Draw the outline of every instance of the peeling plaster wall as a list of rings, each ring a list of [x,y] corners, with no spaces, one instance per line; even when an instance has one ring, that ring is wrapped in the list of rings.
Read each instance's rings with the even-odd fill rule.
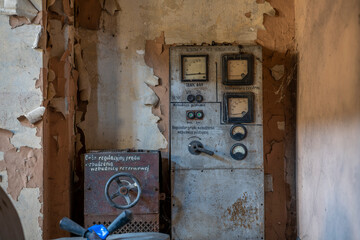
[[[297,55],[295,49],[295,10],[294,1],[282,0],[271,0],[270,2],[276,11],[276,17],[264,16],[264,25],[267,30],[259,30],[258,34],[257,43],[263,46],[263,102],[264,156],[264,161],[265,177],[271,176],[273,190],[265,192],[265,239],[295,239],[297,234],[296,227],[296,192],[295,169],[295,154],[296,92],[296,81]]]
[[[78,80],[84,76],[78,73],[82,66],[78,64],[80,56],[76,60],[77,48],[77,40],[75,36],[74,23],[74,1],[68,0],[55,0],[47,2],[46,29],[48,38],[47,40],[43,73],[44,99],[44,104],[47,108],[44,118],[44,160],[45,158],[44,171],[44,239],[52,239],[71,235],[69,233],[59,228],[59,221],[64,217],[72,218],[71,213],[72,194],[73,189],[82,187],[81,182],[77,181],[78,178],[75,171],[75,143],[76,139],[75,124],[75,113],[78,95],[82,97],[84,89]],[[81,210],[81,205],[77,206]],[[78,92],[79,87],[82,91]]]
[[[32,24],[11,29],[8,16],[0,15],[0,89],[0,171],[1,179],[0,184],[9,195],[20,217],[26,239],[33,240],[42,238],[42,221],[43,161],[41,140],[42,132],[42,124],[25,124],[19,121],[18,118],[41,106],[43,98],[41,90],[37,84],[39,78],[43,60],[41,51],[33,50],[33,45],[37,42],[37,38],[41,30],[41,26]]]
[[[118,1],[118,5],[112,8],[104,6],[100,20],[100,31],[95,31],[79,29],[85,64],[89,72],[92,91],[84,123],[79,124],[85,134],[85,144],[87,149],[135,148],[140,149],[162,149],[167,148],[167,136],[162,135],[156,123],[162,120],[162,116],[155,116],[152,112],[152,106],[157,106],[157,97],[146,82],[152,82],[154,77],[153,69],[147,66],[144,60],[144,53],[146,40],[151,40],[159,36],[164,32],[166,43],[191,44],[196,44],[216,42],[233,42],[250,43],[255,41],[257,30],[263,28],[263,13],[276,14],[268,2],[259,4],[251,0],[239,2],[229,1]],[[244,15],[248,12],[252,13],[250,18]],[[115,12],[114,16],[108,13]]]
[[[356,0],[316,1],[304,1],[296,0],[297,39],[299,55],[298,87],[297,138],[297,168],[299,236],[301,240],[324,239],[360,239],[359,227],[360,223],[360,190],[359,186],[360,178],[360,94],[360,41],[360,1]]]
[[[295,114],[294,110],[296,86],[296,55],[294,51],[295,24],[294,2],[286,0],[256,1],[181,1],[174,0],[162,1],[104,1],[83,1],[79,0],[78,33],[80,37],[83,57],[89,75],[92,90],[86,113],[77,126],[85,133],[81,139],[87,149],[142,148],[162,149],[166,154],[168,139],[168,58],[170,44],[215,44],[224,42],[234,44],[259,44],[263,46],[264,106],[264,132],[265,172],[273,184],[273,190],[266,192],[266,239],[294,239],[296,234],[295,183],[294,167],[295,157]],[[160,101],[155,105],[145,103],[155,102]]]

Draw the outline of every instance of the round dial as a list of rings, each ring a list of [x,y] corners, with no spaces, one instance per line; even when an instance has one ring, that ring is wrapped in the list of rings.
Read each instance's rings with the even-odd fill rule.
[[[243,160],[247,155],[247,150],[246,146],[240,143],[236,143],[231,147],[230,154],[233,159],[238,160]]]
[[[247,131],[244,125],[239,124],[237,125],[232,126],[230,130],[230,134],[231,138],[237,141],[239,141],[243,139],[247,136]]]

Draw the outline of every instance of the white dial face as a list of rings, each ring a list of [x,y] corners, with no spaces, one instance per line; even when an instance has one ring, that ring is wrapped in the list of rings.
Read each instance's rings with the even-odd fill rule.
[[[248,61],[246,60],[228,60],[227,64],[228,68],[228,80],[242,80],[248,73]]]
[[[246,153],[246,151],[243,146],[239,145],[237,147],[236,145],[233,149],[233,154],[239,153],[244,154]]]
[[[241,118],[245,116],[249,109],[248,108],[248,98],[228,98],[228,113],[229,117],[234,118]]]
[[[183,80],[206,80],[207,71],[206,60],[206,56],[198,56],[190,57],[192,56],[188,56],[183,58],[183,70],[182,68],[183,74]]]
[[[245,129],[243,127],[239,126],[235,127],[234,127],[232,131],[233,136],[234,135],[239,133],[243,135],[245,134]]]

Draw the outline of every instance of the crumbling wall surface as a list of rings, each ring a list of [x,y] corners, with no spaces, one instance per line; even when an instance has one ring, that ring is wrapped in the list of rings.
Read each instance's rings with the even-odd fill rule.
[[[359,22],[360,4],[359,0],[315,1],[304,1],[296,0],[296,36],[299,54],[298,87],[297,134],[297,166],[299,237],[303,240],[312,239],[360,239],[359,227],[360,223],[360,189],[358,185],[360,178],[360,147],[360,99],[359,95],[360,87],[360,26]]]
[[[140,148],[166,150],[168,143],[168,100],[169,93],[168,84],[168,52],[170,45],[191,44],[257,44],[264,46],[264,123],[265,171],[274,182],[272,191],[266,193],[266,238],[271,239],[286,239],[296,235],[295,227],[294,148],[294,81],[294,2],[285,0],[260,1],[207,1],[173,0],[151,1],[99,1],[95,0],[87,1],[79,1],[77,12],[83,59],[88,72],[91,86],[91,95],[85,116],[77,125],[84,134],[85,149]]]
[[[259,30],[257,39],[257,43],[263,46],[263,99],[264,159],[265,179],[269,179],[272,184],[273,188],[265,192],[265,239],[296,239],[296,192],[295,169],[295,149],[296,97],[296,67],[297,55],[295,51],[295,16],[294,1],[282,0],[273,0],[269,1],[276,11],[276,17],[269,17],[265,15],[264,20],[264,25],[266,30]]]
[[[51,239],[68,236],[70,234],[59,228],[59,221],[64,217],[71,217],[71,195],[73,184],[77,178],[74,174],[75,143],[76,137],[74,123],[75,125],[75,109],[77,105],[78,85],[79,74],[76,68],[75,56],[76,54],[76,43],[74,27],[74,1],[53,0],[47,2],[46,29],[47,39],[43,72],[44,100],[44,105],[48,108],[44,117],[44,133],[43,137],[44,145],[44,227],[44,239]]]
[[[253,1],[248,0],[243,2],[225,1],[112,1],[105,1],[99,22],[99,31],[88,30],[93,19],[86,24],[81,22],[79,31],[84,57],[84,61],[89,72],[92,91],[84,123],[79,124],[85,134],[85,144],[87,149],[112,148],[165,149],[167,145],[167,132],[163,126],[157,126],[163,119],[167,119],[166,113],[157,94],[165,95],[169,92],[162,84],[162,79],[158,79],[159,76],[154,76],[154,70],[147,65],[144,59],[146,40],[152,40],[164,33],[166,43],[191,44],[196,44],[216,42],[235,42],[252,43],[256,38],[256,30],[263,27],[263,13],[274,14],[274,10],[268,2],[259,4]],[[79,18],[84,19],[82,10],[80,3]],[[251,18],[246,17],[245,13],[251,11],[253,13]],[[151,88],[158,88],[164,88],[155,93]],[[160,109],[153,113],[152,107]],[[161,45],[157,51],[163,52]]]
[[[45,109],[41,107],[43,98],[41,89],[39,85],[40,71],[43,59],[42,52],[36,50],[42,28],[39,23],[33,24],[27,19],[23,19],[27,25],[16,27],[17,24],[10,20],[10,25],[8,16],[0,15],[0,119],[0,184],[9,195],[20,217],[26,239],[42,239],[43,174],[42,129],[41,117]],[[13,20],[20,20],[16,17],[12,17]]]

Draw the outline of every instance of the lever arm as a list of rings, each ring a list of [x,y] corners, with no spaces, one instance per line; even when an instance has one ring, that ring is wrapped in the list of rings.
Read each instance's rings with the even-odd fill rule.
[[[75,222],[70,219],[66,217],[64,217],[60,222],[60,228],[64,230],[79,236],[86,237],[87,232],[89,232],[89,231],[85,229],[81,226]]]
[[[191,154],[195,155],[199,155],[200,153],[204,153],[210,155],[210,156],[214,155],[214,152],[204,148],[203,144],[201,142],[197,141],[193,141],[188,145],[188,149]]]
[[[108,230],[110,234],[112,233],[121,227],[122,227],[132,220],[132,212],[128,210],[125,210],[108,226]]]

